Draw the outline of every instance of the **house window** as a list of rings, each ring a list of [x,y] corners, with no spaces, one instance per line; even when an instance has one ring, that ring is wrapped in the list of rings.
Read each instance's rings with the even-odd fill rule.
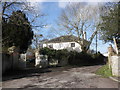
[[[71,43],[71,47],[75,47],[75,43]]]
[[[53,45],[50,45],[47,47],[52,48],[53,48]]]

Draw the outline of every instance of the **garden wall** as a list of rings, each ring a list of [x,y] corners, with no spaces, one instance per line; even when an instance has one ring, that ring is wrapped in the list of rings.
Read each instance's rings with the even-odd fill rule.
[[[8,70],[16,70],[14,69],[18,70],[16,69],[21,69],[25,68],[25,64],[26,62],[22,59],[20,58],[20,54],[19,53],[15,53],[11,54],[2,53],[2,73],[4,73]]]
[[[112,46],[111,44],[108,48],[108,59],[109,63],[108,61],[109,67],[110,68],[112,69],[112,75],[116,76],[120,76],[120,64],[119,66],[120,62],[120,54],[118,53],[116,53],[116,51]]]
[[[2,73],[3,73],[7,70],[11,68],[12,68],[12,57],[8,54],[2,53]]]
[[[112,74],[115,76],[120,76],[120,64],[119,66],[120,62],[120,56],[110,56],[109,58],[111,62]]]

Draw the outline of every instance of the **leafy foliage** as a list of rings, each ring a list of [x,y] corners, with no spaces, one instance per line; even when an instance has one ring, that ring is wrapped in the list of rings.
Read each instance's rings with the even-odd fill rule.
[[[83,52],[77,53],[79,52],[71,51],[69,55],[70,55],[68,61],[69,59],[69,64],[72,65],[85,66],[83,65],[87,66],[90,65],[94,65],[105,64],[106,63],[105,58],[102,54],[98,53],[99,54],[90,54]]]
[[[27,18],[25,14],[21,11],[15,11],[17,12],[13,12],[9,19],[7,19],[3,18],[2,21],[2,40],[3,38],[2,42],[2,46],[5,47],[11,47],[13,44],[21,50],[20,52],[22,52],[26,51],[28,47],[31,43],[31,41],[33,37],[33,31],[32,31],[30,23]]]
[[[101,39],[105,41],[106,42],[113,42],[113,38],[115,38],[118,42],[118,39],[120,43],[120,29],[119,31],[120,27],[119,25],[120,19],[120,2],[116,3],[109,3],[103,8],[108,8],[104,10],[106,10],[102,16],[101,14],[102,22],[100,24],[100,29],[102,33]]]
[[[53,59],[58,60],[58,62],[59,62],[64,59],[68,59],[66,58],[68,55],[68,51],[64,49],[62,50],[58,50],[50,49],[46,47],[47,48],[43,48],[40,50],[40,54],[47,55],[48,55],[48,59],[49,61]]]
[[[58,63],[62,62],[63,60],[67,60],[68,62],[69,63],[67,64],[80,66],[89,65],[104,64],[105,64],[104,58],[105,58],[102,54],[98,53],[97,55],[95,54],[90,54],[83,52],[70,51],[70,52],[65,49],[61,50],[56,50],[47,48],[43,48],[40,50],[40,54],[47,55],[48,55],[48,59],[49,61],[53,59],[58,60]]]

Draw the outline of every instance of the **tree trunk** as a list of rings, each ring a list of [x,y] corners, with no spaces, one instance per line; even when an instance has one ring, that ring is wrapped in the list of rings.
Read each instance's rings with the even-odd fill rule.
[[[82,42],[80,40],[79,43],[81,46],[82,53],[83,52],[87,52],[89,50],[90,44],[86,44],[86,41],[85,43],[83,39]]]

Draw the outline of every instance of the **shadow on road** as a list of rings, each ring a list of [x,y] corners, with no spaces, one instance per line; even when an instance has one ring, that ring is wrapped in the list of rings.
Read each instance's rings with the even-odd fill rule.
[[[2,81],[6,81],[11,80],[23,78],[35,76],[39,76],[43,73],[55,72],[68,71],[72,68],[77,68],[91,66],[92,65],[85,65],[87,66],[83,65],[85,66],[73,66],[69,65],[71,66],[60,67],[56,67],[42,68],[30,68],[22,70],[10,70],[3,74],[2,77]],[[97,65],[93,65],[92,66],[99,66]]]
[[[5,81],[10,80],[23,78],[28,77],[36,76],[40,76],[41,73],[48,73],[52,71],[48,69],[50,68],[43,69],[41,68],[28,68],[30,69],[20,70],[10,70],[3,74],[2,77],[2,81]]]

